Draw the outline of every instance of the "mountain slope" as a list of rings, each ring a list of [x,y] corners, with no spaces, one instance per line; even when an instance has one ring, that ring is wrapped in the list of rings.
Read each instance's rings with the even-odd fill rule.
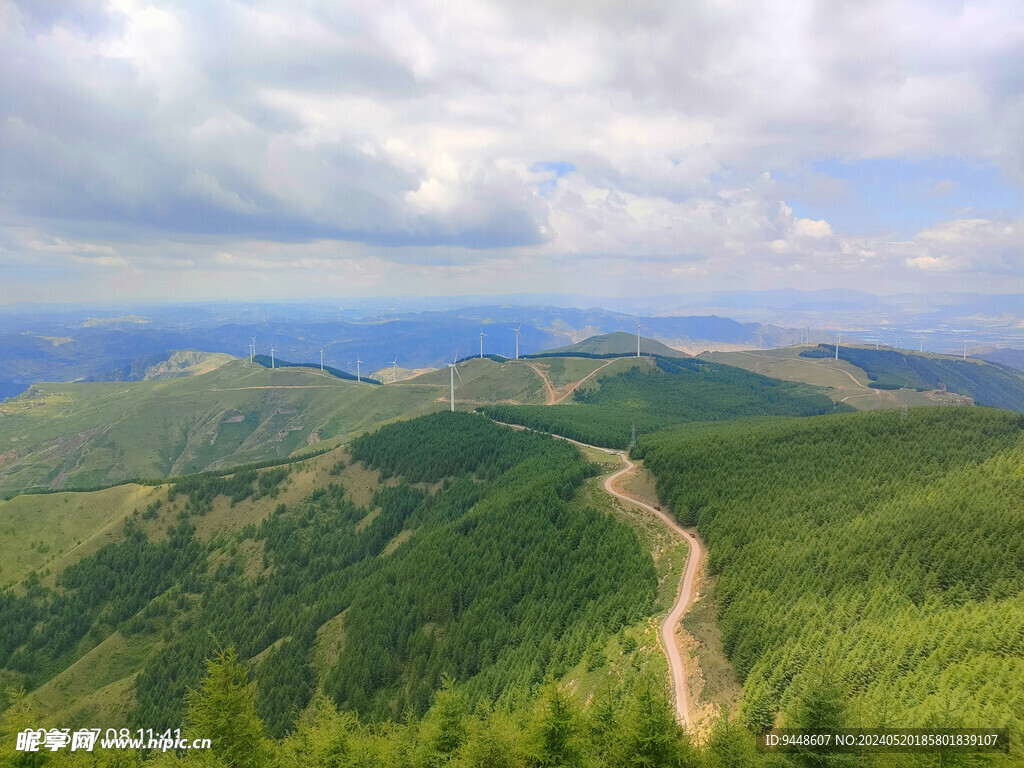
[[[195,476],[153,491],[161,502],[129,516],[113,541],[62,569],[59,580],[30,576],[21,588],[0,593],[0,679],[27,686],[36,702],[73,725],[105,726],[127,703],[132,723],[172,728],[181,723],[184,689],[197,684],[217,643],[234,646],[251,663],[260,686],[259,711],[273,734],[282,735],[319,686],[339,704],[368,718],[425,711],[445,675],[461,683],[463,692],[484,700],[527,693],[548,675],[561,676],[625,626],[637,623],[652,612],[657,589],[656,568],[632,528],[576,500],[577,488],[594,470],[573,446],[541,436],[507,429],[470,414],[440,413],[386,427],[353,443],[351,460],[339,451],[295,466],[219,477]]]
[[[995,363],[1018,370],[1024,371],[1024,349],[1002,348],[979,354],[974,356],[989,362]]]
[[[807,346],[798,346],[759,350],[702,353],[698,358],[738,367],[773,378],[809,384],[820,388],[834,401],[849,405],[859,410],[871,410],[934,405],[970,405],[970,399],[956,393],[933,390],[921,391],[910,389],[889,390],[871,387],[871,379],[864,370],[843,359],[837,360],[820,352],[814,357],[801,356]]]
[[[940,390],[952,392],[972,398],[976,404],[1024,412],[1024,373],[1004,366],[973,358],[963,359],[943,355],[925,354],[896,350],[879,350],[863,347],[839,346],[839,357],[865,371],[871,380],[871,387],[885,389],[913,388],[919,390]],[[835,348],[826,344],[800,353],[806,357],[831,357]]]
[[[891,411],[743,426],[735,425],[644,437],[636,452],[657,477],[659,494],[683,523],[696,523],[709,545],[709,569],[718,576],[721,623],[726,650],[745,680],[743,717],[754,730],[773,724],[779,710],[792,713],[828,678],[838,690],[836,708],[848,713],[850,725],[885,721],[919,727],[942,719],[955,725],[1006,725],[1019,730],[1024,687],[1024,541],[1020,504],[1024,487],[1024,417],[991,409],[912,409],[905,418]]]
[[[635,355],[637,351],[637,335],[623,332],[614,332],[607,334],[592,336],[580,342],[571,345],[550,350],[539,354],[546,355],[564,355],[569,356],[574,354],[597,355]],[[668,357],[687,358],[687,354],[671,348],[660,342],[646,337],[641,337],[640,350],[643,355],[660,355]]]
[[[622,449],[629,444],[634,426],[638,434],[645,434],[674,425],[691,422],[719,421],[758,416],[806,416],[849,410],[847,406],[834,403],[817,388],[773,379],[730,366],[693,359],[656,358],[656,367],[646,366],[596,377],[596,381],[576,390],[573,403],[551,407],[527,406],[490,406],[479,409],[492,418],[570,437],[587,443]]]
[[[307,368],[270,369],[237,359],[205,374],[177,379],[110,383],[43,383],[0,405],[0,493],[12,494],[27,489],[93,488],[134,478],[155,479],[287,457],[321,443],[331,446],[390,420],[421,415],[446,408],[450,398],[450,374],[445,368],[384,386],[361,384]],[[544,402],[542,377],[523,363],[500,364],[486,359],[460,363],[456,392],[457,405],[462,409],[482,404]]]

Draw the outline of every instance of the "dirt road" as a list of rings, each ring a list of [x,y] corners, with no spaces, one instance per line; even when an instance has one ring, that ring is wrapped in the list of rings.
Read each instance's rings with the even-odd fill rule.
[[[616,450],[616,454],[627,466],[607,477],[604,483],[606,492],[625,502],[647,510],[656,516],[671,530],[682,538],[689,545],[689,555],[674,605],[662,623],[660,633],[663,646],[669,663],[678,722],[692,730],[686,672],[682,651],[676,635],[676,629],[692,603],[697,570],[705,555],[705,550],[699,538],[683,529],[676,521],[663,512],[618,490],[615,486],[616,481],[634,470],[636,466],[624,455]],[[550,435],[577,445],[605,451],[610,449],[590,445],[558,435]],[[516,429],[525,429],[521,426],[495,422]]]
[[[571,386],[566,393],[556,399],[552,404],[558,404],[565,400],[568,396],[574,392],[585,382],[594,376],[609,365],[622,358],[613,358],[593,371],[582,379]]]
[[[535,371],[542,380],[545,388],[546,398],[545,405],[553,405],[556,401],[556,393],[551,381],[544,371],[536,365],[527,361],[525,364]]]
[[[607,477],[603,486],[607,492],[626,502],[642,507],[657,516],[668,527],[686,541],[690,550],[675,604],[661,625],[661,635],[670,667],[678,721],[685,726],[691,727],[688,689],[682,653],[676,634],[677,627],[692,603],[696,573],[705,552],[700,540],[693,534],[687,532],[674,520],[660,510],[620,492],[615,486],[616,480],[631,472],[636,466],[620,452],[619,457],[626,463],[627,467]]]

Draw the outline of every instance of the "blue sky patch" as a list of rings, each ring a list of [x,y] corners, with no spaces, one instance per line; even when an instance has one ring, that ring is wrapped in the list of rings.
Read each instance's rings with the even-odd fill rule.
[[[814,163],[813,170],[820,178],[805,185],[805,195],[800,194],[799,187],[786,200],[797,216],[815,219],[826,219],[835,231],[841,233],[875,233],[895,230],[901,238],[909,239],[922,228],[950,219],[1019,217],[1024,209],[1021,192],[1004,182],[996,168],[988,163],[976,163],[954,158],[932,158],[918,161],[903,159],[879,159],[848,163],[831,160]],[[815,194],[823,187],[831,187],[831,194]]]
[[[577,167],[573,163],[564,161],[536,162],[530,169],[533,172],[553,172],[556,178],[542,181],[539,186],[539,193],[546,198],[550,196],[557,184],[557,179],[562,177],[567,173],[576,171]]]

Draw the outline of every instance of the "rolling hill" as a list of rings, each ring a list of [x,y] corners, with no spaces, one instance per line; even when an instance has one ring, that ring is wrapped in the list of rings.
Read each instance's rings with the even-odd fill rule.
[[[527,357],[584,355],[603,356],[622,356],[637,355],[637,335],[623,332],[614,332],[608,334],[596,335],[574,344],[535,354]],[[641,337],[640,349],[643,355],[659,355],[667,357],[686,358],[690,356],[653,339]]]
[[[0,592],[0,681],[26,686],[37,710],[68,725],[175,727],[183,721],[184,689],[197,685],[218,643],[232,646],[250,663],[261,691],[256,707],[273,735],[282,736],[319,686],[337,703],[370,719],[424,712],[447,676],[473,699],[515,701],[547,677],[624,675],[633,660],[658,659],[657,647],[635,654],[637,643],[613,665],[603,651],[631,632],[642,637],[658,593],[655,564],[632,528],[578,496],[581,485],[595,472],[575,448],[561,441],[497,426],[475,415],[441,413],[392,425],[354,441],[350,454],[342,448],[294,465],[219,477],[196,475],[165,486],[22,498],[0,505],[0,521],[22,527],[28,514],[53,523],[71,510],[104,509],[104,516],[79,520],[70,536],[40,527],[52,559],[22,564],[18,586]],[[112,491],[127,495],[112,506]]]
[[[792,723],[823,701],[847,724],[950,722],[1020,728],[1024,664],[1020,516],[1023,416],[980,407],[859,414],[836,402],[852,391],[877,399],[896,395],[872,388],[865,369],[774,350],[743,359],[821,378],[829,392],[696,357],[604,358],[601,351],[509,361],[470,359],[458,365],[457,407],[607,446],[625,446],[636,423],[640,442],[634,452],[657,477],[659,496],[683,522],[696,524],[709,545],[708,617],[718,616],[725,650],[744,680],[743,729],[722,720],[695,756],[665,702],[655,614],[671,600],[682,559],[601,497],[594,468],[566,444],[466,413],[446,414],[451,374],[445,367],[381,386],[364,386],[305,368],[268,369],[236,359],[200,375],[153,381],[40,385],[0,407],[0,488],[102,485],[127,478],[178,475],[173,482],[24,495],[0,503],[0,687],[24,685],[39,725],[176,727],[185,722],[185,690],[198,686],[219,646],[237,651],[236,675],[253,679],[250,706],[274,741],[258,742],[288,766],[336,762],[338,749],[357,764],[394,765],[403,754],[424,765],[479,760],[476,764],[544,764],[536,754],[551,722],[571,737],[578,763],[622,766],[660,737],[667,745],[654,764],[729,765],[711,758],[719,749],[738,765],[759,765],[750,730]],[[300,456],[316,448],[324,453],[280,466],[188,475],[241,463]],[[599,339],[583,349],[604,350],[618,340]],[[456,746],[439,752],[445,732]]]
[[[352,374],[328,365],[320,367],[319,363],[297,363],[261,354],[252,356],[252,362],[274,370],[278,368],[301,368],[326,373],[336,378],[348,381],[359,382],[378,385],[382,382],[367,375]]]
[[[819,389],[761,376],[735,367],[689,358],[680,359],[658,357],[630,370],[599,375],[594,381],[577,390],[571,403],[552,407],[501,405],[482,407],[481,411],[494,419],[566,436],[588,443],[615,448],[628,447],[634,426],[639,435],[684,423],[718,421],[763,416],[807,416],[852,409],[832,401]]]
[[[962,359],[945,355],[909,352],[901,350],[881,350],[855,346],[839,346],[839,358],[865,371],[870,380],[869,387],[889,390],[908,388],[923,391],[935,390],[951,392],[971,398],[976,404],[1024,412],[1024,374],[1008,367],[973,358]],[[831,357],[834,353],[834,347],[820,345],[799,353],[805,357]]]
[[[937,390],[923,391],[907,388],[891,390],[871,387],[872,380],[866,371],[844,359],[836,360],[829,356],[809,357],[800,355],[809,347],[796,346],[762,350],[704,353],[698,358],[710,361],[723,363],[774,378],[813,385],[820,388],[833,400],[861,410],[872,410],[907,407],[947,405],[968,405],[973,401],[965,396]]]
[[[131,382],[51,383],[36,384],[20,396],[0,404],[0,493],[8,495],[32,489],[93,488],[136,478],[155,479],[287,457],[323,445],[330,447],[390,420],[413,417],[447,407],[449,396],[449,371],[433,371],[384,386],[360,384],[309,368],[269,368],[236,359],[207,373],[183,378]],[[456,392],[457,406],[464,410],[481,404],[544,402],[544,377],[523,362],[502,364],[485,359],[462,363]]]
[[[974,356],[989,362],[994,363],[1019,370],[1024,372],[1024,349],[1006,348],[1001,348],[978,354]]]

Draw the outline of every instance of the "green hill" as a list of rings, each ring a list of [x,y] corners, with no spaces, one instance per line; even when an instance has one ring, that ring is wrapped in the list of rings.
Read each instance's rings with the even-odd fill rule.
[[[809,384],[820,388],[834,401],[847,404],[859,410],[873,410],[908,407],[941,405],[969,405],[972,401],[965,396],[939,390],[883,389],[871,386],[872,380],[866,371],[844,359],[837,360],[824,353],[824,347],[819,347],[812,358],[801,354],[809,349],[806,345],[773,349],[702,353],[698,358],[742,368],[763,375],[784,380]]]
[[[416,416],[445,408],[449,398],[449,374],[446,368],[384,386],[360,384],[307,368],[269,369],[237,359],[205,374],[165,380],[122,382],[36,384],[22,395],[0,404],[0,493],[12,494],[30,489],[94,488],[135,478],[161,478],[287,457],[321,443],[331,446],[393,419]],[[457,406],[464,410],[479,404],[543,402],[543,379],[527,366],[475,360],[460,365],[456,393]]]
[[[847,406],[834,403],[817,388],[767,378],[735,367],[697,360],[657,358],[654,369],[635,369],[598,377],[595,386],[584,386],[575,393],[572,404],[550,407],[528,406],[490,406],[479,409],[495,420],[518,424],[606,447],[625,448],[629,443],[634,424],[638,434],[650,433],[675,424],[718,421],[757,416],[806,416],[848,410]]]
[[[69,726],[125,724],[162,729],[182,725],[185,688],[197,685],[218,643],[234,647],[251,664],[261,690],[256,707],[273,735],[282,736],[319,687],[339,705],[370,719],[424,712],[447,676],[466,696],[486,701],[528,693],[548,676],[560,677],[584,662],[585,653],[653,613],[657,587],[656,568],[633,528],[577,499],[579,485],[595,471],[572,445],[538,435],[506,429],[476,415],[440,413],[386,427],[353,442],[351,459],[337,452],[293,466],[218,477],[196,476],[156,490],[118,527],[114,538],[41,579],[33,572],[17,588],[0,592],[0,679],[27,687],[37,705]],[[55,495],[45,497],[58,512],[64,506]],[[110,521],[92,520],[96,533]],[[609,663],[594,656],[594,669]]]
[[[261,354],[253,355],[252,361],[266,368],[274,369],[295,368],[303,368],[313,371],[326,373],[339,379],[350,381],[363,382],[376,385],[382,382],[367,375],[358,376],[328,365],[322,367],[317,363],[297,363]]]
[[[191,350],[179,350],[171,353],[166,361],[154,364],[146,369],[142,378],[147,380],[170,379],[203,374],[235,360],[233,356],[221,353],[213,353]]]
[[[531,355],[527,357],[552,356],[591,355],[600,356],[637,355],[637,335],[623,332],[614,332],[607,334],[592,336],[580,342],[565,347],[549,350],[538,355]],[[653,339],[641,337],[641,353],[645,355],[659,355],[667,357],[686,358],[690,356]]]
[[[889,389],[944,390],[972,398],[976,404],[1024,412],[1024,373],[1005,366],[973,358],[962,359],[950,356],[894,350],[879,350],[863,347],[839,346],[839,358],[866,371],[872,388]],[[800,353],[805,357],[831,357],[834,353],[834,346],[820,345]]]
[[[659,494],[682,522],[697,524],[709,547],[709,570],[717,576],[724,647],[744,679],[743,718],[756,730],[776,723],[776,712],[795,718],[827,682],[832,698],[815,706],[835,707],[836,717],[852,727],[884,722],[909,727],[940,724],[988,727],[1007,726],[1019,734],[1024,706],[1024,532],[1021,522],[1021,500],[1024,496],[1024,417],[994,410],[921,408],[906,415],[891,411],[741,426],[735,425],[644,437],[635,453],[657,477]]]

